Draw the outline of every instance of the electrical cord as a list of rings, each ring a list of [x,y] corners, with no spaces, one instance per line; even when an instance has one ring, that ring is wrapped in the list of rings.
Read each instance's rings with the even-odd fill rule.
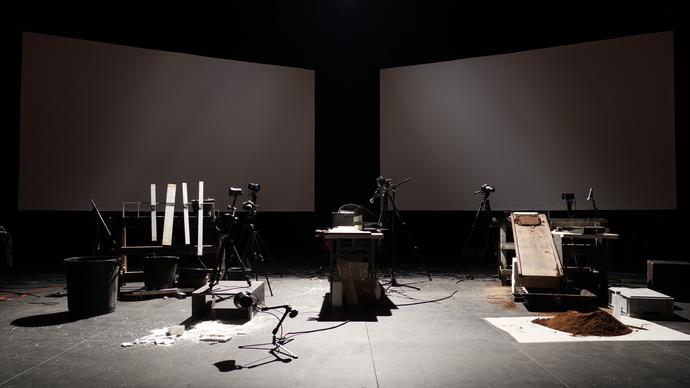
[[[277,319],[279,322],[281,318],[274,313],[269,311],[265,311],[257,310],[258,312],[267,314],[271,315]],[[283,338],[283,327],[281,323],[280,328],[280,338]]]
[[[296,336],[306,334],[325,331],[332,330],[340,327],[350,322],[350,319],[339,324],[329,327],[311,330],[293,332],[289,332],[286,334],[286,338],[292,338]]]
[[[396,307],[405,306],[418,305],[420,304],[433,303],[445,300],[453,297],[459,290],[455,290],[454,292],[447,296],[440,298],[432,300],[428,300],[422,301],[403,304],[396,304]]]

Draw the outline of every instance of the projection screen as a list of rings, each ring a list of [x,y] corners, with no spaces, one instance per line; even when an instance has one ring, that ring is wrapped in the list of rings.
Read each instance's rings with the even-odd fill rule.
[[[247,186],[249,182],[259,183],[258,203],[264,211],[314,211],[314,72],[310,70],[203,57],[24,32],[22,71],[19,200],[19,210],[71,210],[90,209],[91,198],[104,210],[120,210],[124,201],[149,201],[150,184],[157,184],[157,202],[163,202],[167,183],[177,183],[177,203],[181,202],[181,182],[188,182],[190,200],[197,198],[198,181],[205,181],[205,193],[223,207],[230,201],[227,192],[229,186],[243,187],[245,194],[239,201],[248,199]]]
[[[481,199],[473,193],[485,182],[497,189],[490,197],[493,210],[564,210],[561,193],[575,193],[577,209],[591,209],[586,197],[592,187],[598,209],[672,209],[676,207],[673,48],[673,32],[662,32],[499,55],[385,69],[380,72],[381,174],[399,181],[405,177],[414,178],[397,189],[398,208],[412,210],[473,210],[478,208]]]

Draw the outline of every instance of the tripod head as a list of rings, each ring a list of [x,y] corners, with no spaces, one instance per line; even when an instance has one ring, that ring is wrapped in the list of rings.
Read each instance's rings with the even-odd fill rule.
[[[395,189],[399,186],[413,179],[409,177],[395,184],[392,184],[392,179],[380,176],[376,179],[377,187],[369,202],[373,204],[376,198],[384,198],[387,194],[391,193],[395,193]]]
[[[218,218],[216,220],[216,225],[217,229],[227,236],[230,232],[231,228],[235,225],[238,220],[236,216],[236,204],[238,197],[242,195],[242,188],[230,187],[228,189],[228,196],[232,198],[232,204],[227,205],[229,212],[223,214]]]
[[[249,183],[248,188],[250,192],[251,199],[243,202],[243,209],[247,211],[247,221],[253,225],[255,219],[258,205],[257,202],[257,194],[260,190],[260,185],[257,183]]]
[[[480,190],[474,192],[474,194],[481,194],[484,200],[488,200],[489,196],[492,192],[495,192],[495,188],[492,186],[488,184],[484,184],[480,186]]]

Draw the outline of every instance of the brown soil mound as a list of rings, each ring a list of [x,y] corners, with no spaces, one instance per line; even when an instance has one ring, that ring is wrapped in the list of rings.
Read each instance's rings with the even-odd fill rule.
[[[494,295],[488,295],[487,298],[489,303],[493,304],[497,304],[507,309],[516,309],[516,304],[513,300],[511,294],[496,294]]]
[[[575,311],[570,311],[558,314],[552,318],[537,318],[531,322],[538,324],[560,331],[570,333],[575,336],[617,336],[629,334],[633,331],[604,310],[598,310],[590,313],[582,313]]]

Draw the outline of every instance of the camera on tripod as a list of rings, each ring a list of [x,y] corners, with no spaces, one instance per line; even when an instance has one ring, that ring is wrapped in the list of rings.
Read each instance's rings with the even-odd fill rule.
[[[239,196],[243,195],[241,194],[243,193],[241,188],[231,187],[228,190],[228,196],[236,198]]]
[[[256,210],[256,205],[253,201],[249,200],[248,200],[243,203],[243,209],[249,212],[255,212]]]
[[[256,183],[249,183],[248,186],[249,192],[250,190],[251,199],[244,202],[242,208],[248,212],[248,217],[253,218],[255,215],[258,207],[257,202],[257,194],[260,190],[260,184]]]
[[[249,183],[248,185],[248,189],[253,193],[258,193],[260,190],[260,184],[256,183]]]
[[[231,230],[238,220],[235,214],[237,209],[236,210],[236,206],[237,198],[242,195],[242,189],[234,187],[229,187],[228,192],[228,196],[233,198],[232,204],[227,205],[228,212],[220,214],[216,221],[217,227],[222,233],[227,234],[231,233]]]
[[[474,192],[474,194],[481,194],[483,198],[488,198],[490,194],[490,193],[495,192],[495,188],[492,186],[488,184],[483,184],[480,188],[480,190]]]
[[[389,188],[391,185],[392,179],[390,178],[386,178],[382,176],[379,176],[376,181],[379,188]]]

